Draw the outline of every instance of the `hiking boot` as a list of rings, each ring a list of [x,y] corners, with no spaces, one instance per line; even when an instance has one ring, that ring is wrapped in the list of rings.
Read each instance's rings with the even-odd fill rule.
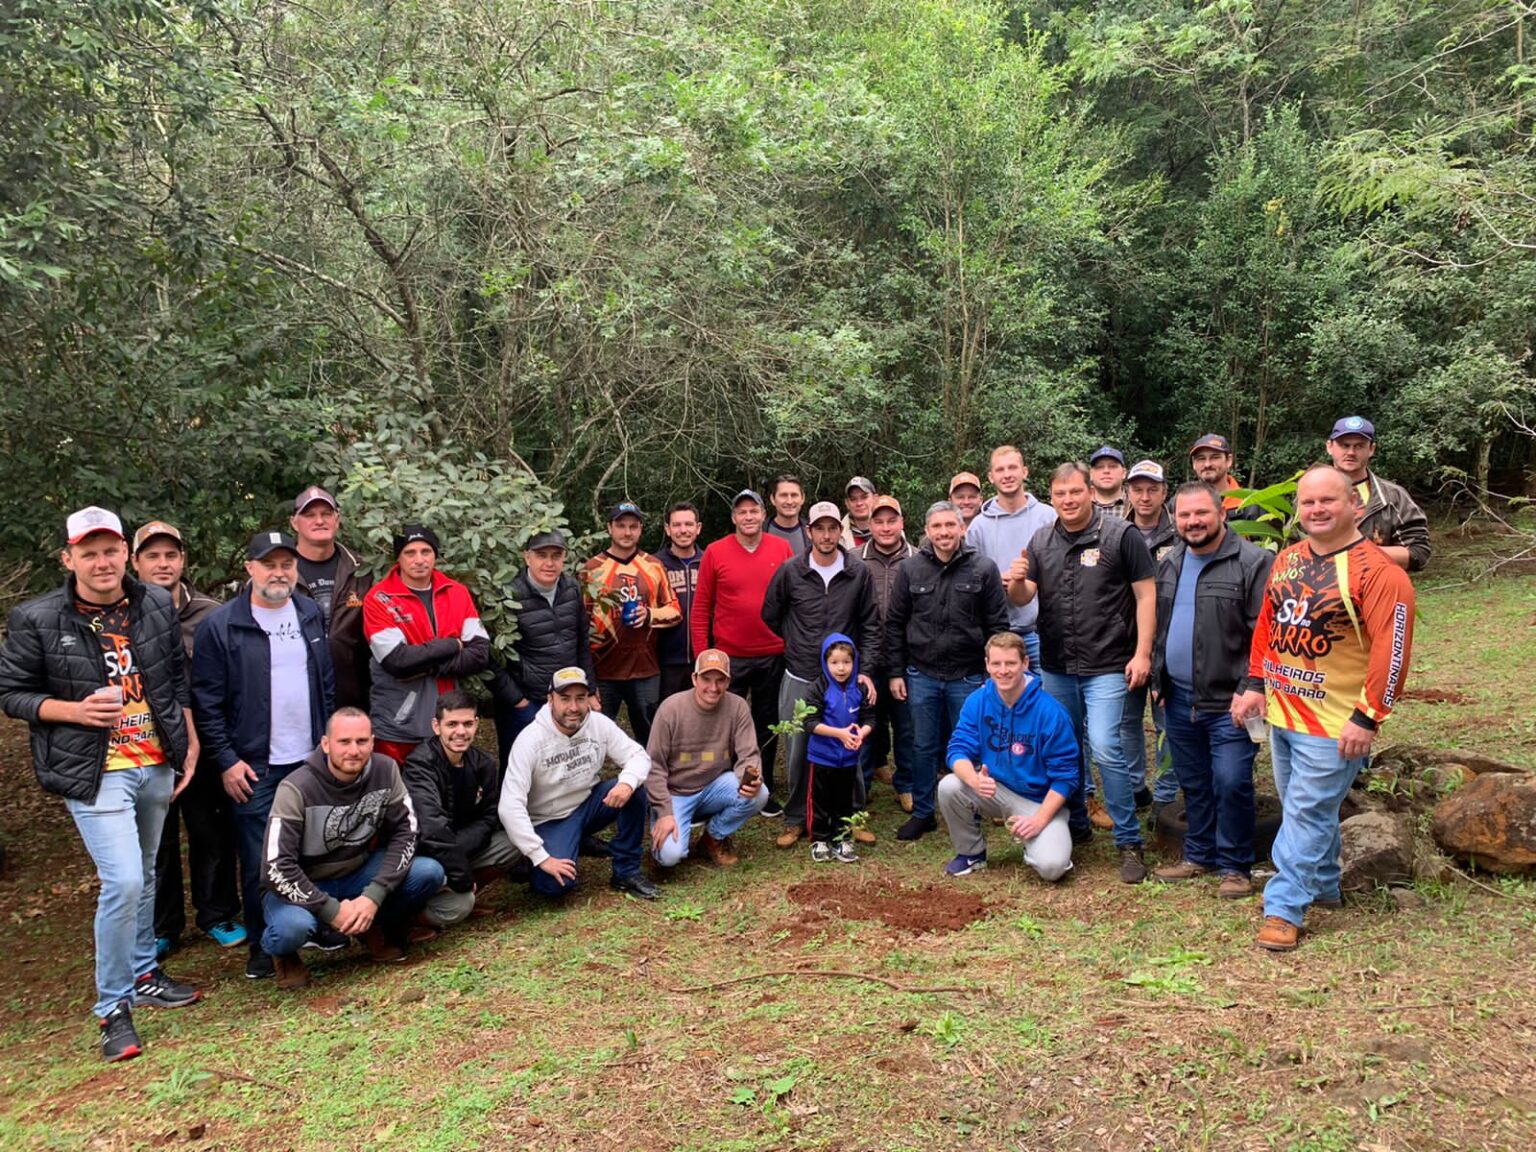
[[[835,843],[832,850],[835,861],[843,863],[856,863],[860,859],[851,842],[847,841],[840,841]]]
[[[423,915],[419,915],[409,928],[406,935],[406,944],[411,945],[428,942],[442,936],[442,929],[428,922]]]
[[[1161,881],[1170,882],[1191,880],[1207,874],[1210,870],[1206,867],[1185,859],[1176,864],[1155,869],[1154,876]]]
[[[1128,845],[1119,849],[1120,855],[1120,880],[1127,884],[1138,884],[1144,881],[1148,874],[1143,855],[1143,848],[1139,845]]]
[[[1314,898],[1312,902],[1313,907],[1331,910],[1341,909],[1344,904],[1343,899],[1341,895],[1332,895]]]
[[[242,924],[233,920],[227,920],[210,927],[206,933],[220,948],[229,948],[238,946],[247,942],[247,933]]]
[[[877,841],[877,836],[873,831],[864,826],[860,826],[853,829],[852,834],[853,841],[860,844],[875,844]]]
[[[739,859],[728,837],[718,840],[706,831],[699,840],[698,847],[711,863],[719,867],[726,868],[736,865]]]
[[[589,834],[581,839],[577,855],[595,858],[612,858],[612,845],[607,840],[600,838],[595,835]]]
[[[133,1024],[129,1001],[123,1000],[105,1017],[100,1020],[100,1049],[105,1062],[116,1062],[133,1058],[141,1054],[142,1045]]]
[[[389,938],[382,928],[374,926],[365,933],[364,940],[373,961],[377,963],[397,963],[404,960],[406,955],[404,947]]]
[[[797,824],[788,826],[775,838],[775,845],[780,848],[791,848],[806,834],[803,826]]]
[[[883,785],[889,785],[893,784],[894,778],[894,769],[888,762],[875,768],[873,774],[873,780]]]
[[[768,819],[777,819],[782,818],[784,810],[782,804],[776,799],[770,798],[766,805],[759,814],[761,818]]]
[[[1091,825],[1069,824],[1069,832],[1073,846],[1079,846],[1091,842],[1093,835],[1093,829]]]
[[[834,855],[831,843],[824,841],[817,841],[812,844],[810,852],[812,861],[818,863],[833,862]]]
[[[249,954],[245,969],[246,979],[257,980],[272,978],[275,974],[275,969],[272,957],[260,949],[254,949]]]
[[[1114,822],[1105,808],[1097,793],[1093,793],[1088,796],[1085,801],[1090,821],[1093,827],[1104,830],[1113,830]]]
[[[175,981],[164,973],[163,969],[157,967],[137,978],[133,992],[133,1006],[151,1006],[165,1008],[182,1008],[198,1002],[201,998],[201,992],[193,986]]]
[[[287,955],[279,955],[272,958],[276,974],[277,987],[286,991],[298,990],[307,986],[309,979],[307,969],[299,953],[295,952]]]
[[[661,894],[659,887],[639,872],[625,875],[612,875],[608,886],[618,891],[646,900],[657,900]]]
[[[917,841],[924,835],[937,829],[937,821],[934,816],[920,817],[913,815],[897,830],[896,837],[899,841]]]
[[[901,792],[897,794],[898,804],[905,813],[912,813],[914,806],[914,801],[912,792]]]
[[[1240,873],[1228,872],[1221,875],[1217,892],[1218,898],[1231,900],[1247,898],[1252,895],[1253,885],[1250,877]]]
[[[1266,916],[1254,942],[1258,946],[1267,950],[1277,952],[1288,952],[1296,949],[1299,941],[1300,927],[1276,916]]]
[[[957,854],[944,868],[945,875],[952,877],[962,877],[986,869],[987,865],[987,856],[984,852],[978,855],[970,856],[963,854]]]

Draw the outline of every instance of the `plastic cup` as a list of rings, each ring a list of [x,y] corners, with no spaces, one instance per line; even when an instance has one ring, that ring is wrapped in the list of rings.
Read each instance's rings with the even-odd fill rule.
[[[94,698],[111,699],[121,705],[124,698],[122,686],[109,684],[97,689],[90,695]]]
[[[1268,736],[1268,725],[1265,717],[1261,713],[1246,717],[1244,723],[1248,736],[1253,743],[1261,745],[1267,742]]]

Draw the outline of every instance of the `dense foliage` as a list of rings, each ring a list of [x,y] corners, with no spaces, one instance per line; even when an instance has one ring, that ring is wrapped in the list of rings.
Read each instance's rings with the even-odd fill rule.
[[[789,467],[823,493],[860,471],[920,503],[957,467],[984,468],[987,444],[1020,442],[1038,472],[1105,439],[1174,460],[1197,430],[1232,436],[1245,478],[1276,481],[1315,456],[1334,416],[1360,410],[1378,418],[1385,471],[1431,490],[1446,466],[1510,492],[1535,461],[1536,209],[1528,32],[1536,6],[1521,0],[1259,0],[1015,3],[980,0],[590,0],[10,0],[0,12],[0,549],[12,565],[52,542],[63,510],[91,500],[185,524],[206,576],[230,572],[244,532],[284,516],[283,500],[314,478],[337,486],[352,522],[376,542],[397,512],[430,512],[462,537],[453,559],[494,587],[524,536],[567,513],[580,531],[614,498],[706,500],[708,530],[724,528],[722,495]]]

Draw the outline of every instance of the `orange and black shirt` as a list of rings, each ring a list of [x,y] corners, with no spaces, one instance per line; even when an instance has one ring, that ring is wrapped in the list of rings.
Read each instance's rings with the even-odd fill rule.
[[[599,680],[645,679],[660,673],[653,631],[681,625],[683,615],[665,569],[656,558],[640,550],[625,560],[606,550],[586,562],[583,572],[596,674]],[[643,627],[626,626],[622,621],[622,606],[629,602],[645,603],[650,617]]]
[[[121,689],[124,709],[110,735],[104,770],[111,771],[160,765],[166,763],[166,753],[144,689],[143,677],[135,661],[130,641],[131,612],[129,600],[125,597],[115,604],[104,606],[77,599],[74,607],[84,616],[100,642],[107,672],[108,684]]]

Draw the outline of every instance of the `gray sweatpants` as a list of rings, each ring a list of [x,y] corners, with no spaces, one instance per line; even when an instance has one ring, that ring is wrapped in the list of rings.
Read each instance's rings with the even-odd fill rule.
[[[435,928],[444,929],[460,922],[469,916],[475,904],[475,892],[456,892],[445,886],[429,899],[421,914],[423,920]],[[483,850],[470,861],[471,870],[489,867],[510,868],[522,855],[512,844],[504,831],[496,830]]]
[[[1013,792],[999,783],[992,798],[984,799],[952,773],[938,782],[937,805],[944,818],[952,844],[957,854],[976,856],[986,853],[986,841],[981,821],[1016,816],[1031,817],[1041,805]],[[1023,860],[1046,881],[1054,882],[1061,879],[1073,866],[1071,857],[1072,843],[1067,821],[1067,810],[1063,805],[1038,836],[1023,844]]]

